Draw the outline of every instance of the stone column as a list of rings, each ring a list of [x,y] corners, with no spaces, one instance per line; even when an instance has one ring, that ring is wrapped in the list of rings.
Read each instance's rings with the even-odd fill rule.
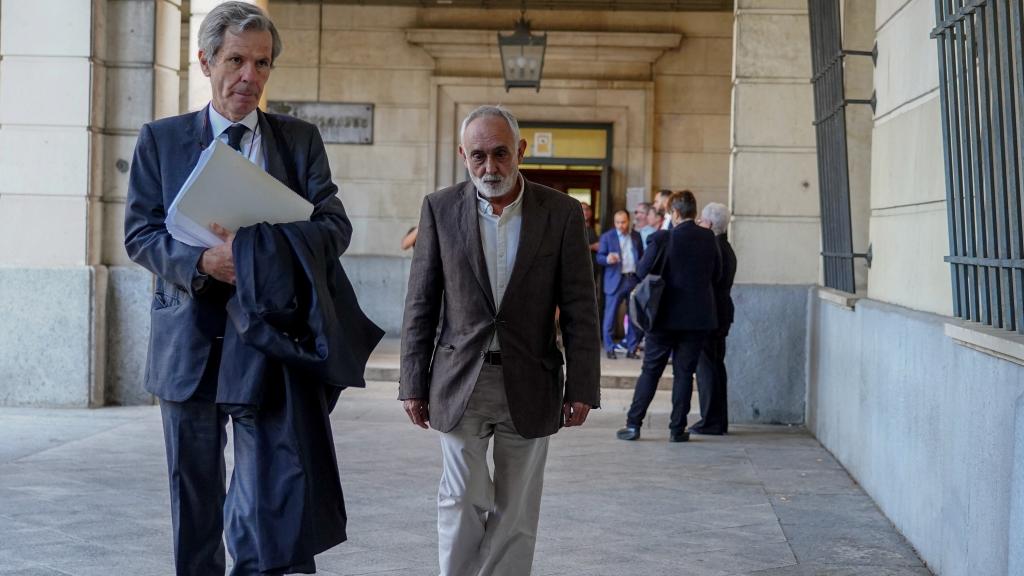
[[[97,166],[102,160],[99,130],[103,123],[105,0],[38,0],[31,2],[3,2],[0,6],[0,275],[0,405],[39,405],[84,406],[103,403],[104,339],[104,311],[106,292],[106,268],[101,261],[102,210]]]
[[[736,283],[781,284],[815,284],[819,279],[820,245],[819,207],[811,77],[809,29],[806,0],[737,0],[734,45],[732,156],[730,186],[730,202],[734,217],[730,237],[740,262]]]
[[[729,238],[737,254],[738,266],[732,296],[737,309],[736,322],[730,332],[727,366],[730,378],[729,417],[736,422],[802,422],[805,411],[807,361],[805,348],[809,286],[818,283],[821,240],[811,75],[809,28],[806,0],[735,0],[730,181],[729,199],[733,217]],[[736,350],[758,350],[757,355],[734,354]]]
[[[109,276],[106,401],[121,404],[149,403],[153,400],[142,388],[149,335],[149,308],[152,274],[129,261],[123,242],[124,213],[130,167],[139,130],[144,123],[179,113],[181,18],[181,0],[107,0],[107,35],[105,116],[102,132],[105,153],[102,164],[104,220],[102,261],[109,266]]]
[[[226,0],[192,0],[191,5],[190,25],[188,91],[188,109],[196,110],[208,103],[211,98],[211,90],[209,82],[204,75],[198,60],[198,35],[199,27],[203,19],[212,8],[224,2]],[[269,0],[246,0],[258,6],[269,13]],[[266,95],[261,102],[260,107],[265,109],[266,101]]]

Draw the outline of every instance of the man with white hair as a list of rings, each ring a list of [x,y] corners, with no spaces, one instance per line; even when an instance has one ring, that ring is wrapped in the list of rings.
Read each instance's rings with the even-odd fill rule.
[[[409,281],[402,335],[400,398],[412,424],[441,431],[442,475],[438,492],[438,538],[441,576],[526,576],[531,574],[549,436],[562,427],[583,425],[589,410],[599,406],[599,338],[595,289],[581,203],[566,194],[525,180],[518,170],[527,146],[513,114],[498,106],[483,106],[471,112],[462,122],[459,152],[471,179],[428,195],[424,199]],[[566,355],[556,346],[556,308]],[[487,452],[493,438],[494,477],[489,474]]]
[[[728,207],[720,203],[710,203],[704,207],[698,224],[713,231],[722,257],[722,273],[720,278],[713,283],[717,312],[718,328],[710,332],[704,343],[697,369],[697,379],[701,416],[701,420],[689,427],[689,432],[696,434],[723,435],[728,431],[727,374],[725,363],[726,341],[734,316],[734,305],[730,294],[736,272],[737,262],[736,255],[727,238],[727,231],[730,218]]]

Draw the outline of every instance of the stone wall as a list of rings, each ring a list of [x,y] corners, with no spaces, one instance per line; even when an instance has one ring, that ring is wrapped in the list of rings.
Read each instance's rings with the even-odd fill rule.
[[[814,297],[813,301],[808,394],[808,427],[858,481],[920,554],[935,574],[946,576],[1003,576],[1021,573],[1008,568],[1010,550],[1019,550],[1024,516],[1023,454],[1014,446],[1023,442],[1024,368],[957,344],[944,333],[945,317],[864,299],[851,311]],[[1011,518],[1017,518],[1015,531],[1011,531]]]
[[[598,122],[613,124],[612,204],[623,207],[626,187],[693,189],[701,202],[727,202],[732,15],[727,13],[660,13],[540,11],[527,13],[535,29],[553,34],[541,92],[503,90],[495,48],[477,42],[492,41],[495,28],[510,28],[519,13],[505,10],[314,5],[292,2],[270,2],[270,13],[282,32],[285,48],[267,87],[270,100],[365,102],[375,104],[374,145],[327,145],[335,180],[355,229],[347,266],[363,304],[374,319],[396,337],[401,324],[402,302],[389,300],[405,290],[378,290],[380,282],[404,284],[409,254],[400,252],[399,239],[417,222],[423,195],[463,178],[456,154],[458,119],[476,105],[498,102],[509,106],[522,120]],[[557,45],[557,34],[578,36],[585,33],[640,36],[650,32],[648,51],[658,50],[645,64],[637,47],[623,48],[619,58],[594,51],[589,61]],[[667,50],[656,47],[656,35],[678,35],[677,46]]]

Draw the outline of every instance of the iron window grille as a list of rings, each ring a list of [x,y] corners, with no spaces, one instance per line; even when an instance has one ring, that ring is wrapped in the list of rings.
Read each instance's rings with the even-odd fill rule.
[[[1024,261],[1021,230],[1022,218],[1021,192],[1024,188],[1021,160],[1023,128],[1017,123],[1024,113],[1024,47],[1022,43],[1022,0],[935,0],[936,26],[931,34],[937,46],[949,240],[949,256],[944,259],[950,264],[954,313],[957,317],[1024,334]]]
[[[854,258],[865,258],[870,266],[870,250],[865,254],[856,254],[853,250],[845,109],[850,104],[869,104],[874,110],[874,96],[869,100],[847,99],[845,94],[844,61],[846,56],[875,56],[875,52],[844,50],[841,41],[842,37],[839,0],[808,0],[814,95],[816,141],[821,218],[822,252],[825,286],[855,294]]]

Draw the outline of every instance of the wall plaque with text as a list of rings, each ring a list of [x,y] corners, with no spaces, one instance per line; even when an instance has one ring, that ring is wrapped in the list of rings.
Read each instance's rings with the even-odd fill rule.
[[[289,115],[309,122],[317,126],[325,143],[334,144],[373,144],[373,128],[374,104],[362,104],[313,102],[269,101],[267,107],[269,112]]]

